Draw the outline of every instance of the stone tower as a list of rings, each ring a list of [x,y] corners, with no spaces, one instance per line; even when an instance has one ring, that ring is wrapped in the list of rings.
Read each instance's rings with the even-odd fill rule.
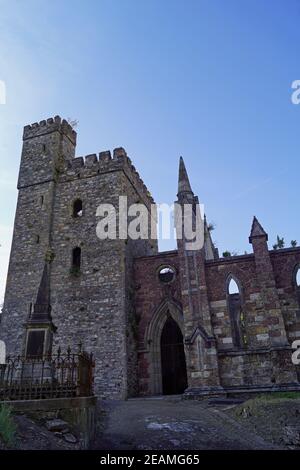
[[[113,156],[107,151],[75,159],[76,133],[66,121],[57,116],[24,128],[22,153],[18,184],[19,191],[1,327],[1,339],[6,341],[8,354],[25,354],[26,340],[26,327],[30,321],[41,283],[46,262],[49,287],[52,320],[57,329],[53,334],[53,345],[65,347],[69,345],[74,349],[81,340],[86,350],[94,352],[96,361],[95,386],[97,394],[113,398],[124,398],[135,393],[136,382],[135,317],[132,296],[132,257],[157,253],[157,240],[99,239],[96,234],[97,219],[96,210],[101,203],[112,204],[118,215],[119,197],[126,196],[128,205],[135,203],[144,203],[149,209],[153,200],[123,148],[114,149]]]

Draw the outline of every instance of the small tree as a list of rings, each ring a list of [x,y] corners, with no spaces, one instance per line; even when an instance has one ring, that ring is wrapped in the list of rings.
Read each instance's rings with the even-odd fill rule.
[[[277,244],[279,249],[280,249],[284,248],[285,244],[284,238],[282,237],[281,239],[277,234]]]
[[[232,256],[230,251],[227,251],[223,252],[223,257],[231,257]]]
[[[278,234],[277,236],[277,243],[273,245],[273,249],[275,250],[284,248],[285,244],[284,237],[280,238]]]
[[[290,242],[291,246],[292,247],[296,247],[297,245],[297,241],[295,240],[291,240],[291,244]]]

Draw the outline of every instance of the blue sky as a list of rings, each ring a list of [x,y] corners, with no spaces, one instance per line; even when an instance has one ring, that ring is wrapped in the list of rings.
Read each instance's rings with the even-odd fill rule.
[[[291,239],[300,239],[300,225],[298,213],[300,107],[291,103],[291,83],[300,77],[299,47],[300,41],[300,2],[296,0],[139,0],[57,1],[45,2],[40,0],[0,1],[0,80],[6,81],[7,103],[0,106],[0,151],[1,159],[0,182],[1,209],[0,232],[0,299],[3,295],[17,193],[16,183],[20,158],[22,127],[27,124],[56,115],[79,120],[77,156],[124,146],[157,202],[173,202],[176,196],[179,155],[184,157],[193,189],[205,206],[208,220],[217,224],[213,236],[220,250],[251,251],[248,239],[253,214],[257,216],[268,233],[272,245],[278,232],[289,243]],[[173,242],[162,242],[161,249],[174,249]]]

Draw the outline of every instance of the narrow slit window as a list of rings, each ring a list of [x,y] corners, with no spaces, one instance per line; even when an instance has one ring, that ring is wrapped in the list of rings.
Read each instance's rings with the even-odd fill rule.
[[[242,348],[246,346],[247,342],[246,330],[245,321],[245,316],[242,307],[242,300],[241,296],[240,289],[237,282],[231,277],[227,285],[227,302],[232,328],[232,335],[233,343],[234,347],[238,348]]]
[[[72,256],[72,267],[77,270],[80,270],[81,264],[81,248],[79,247],[77,247],[73,249]]]
[[[296,314],[298,319],[300,320],[300,267],[299,265],[296,269],[294,281],[295,282],[295,286],[296,294],[298,302],[299,308]]]
[[[82,200],[78,199],[74,201],[73,206],[73,217],[77,218],[82,217],[83,211],[83,207]]]
[[[300,288],[300,268],[299,266],[296,272],[296,287],[299,288]]]

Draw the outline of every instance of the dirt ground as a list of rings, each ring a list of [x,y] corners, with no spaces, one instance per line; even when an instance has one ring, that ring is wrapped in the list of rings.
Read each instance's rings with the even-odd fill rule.
[[[300,449],[300,399],[260,398],[249,400],[239,404],[224,400],[206,400],[200,401],[184,400],[178,396],[141,399],[132,399],[125,401],[99,401],[97,436],[91,448],[101,450],[235,450],[268,449]],[[13,448],[20,449],[44,450],[70,449],[77,450],[82,448],[79,440],[75,443],[69,443],[54,433],[47,430],[45,426],[24,415],[18,415],[13,417],[17,427],[16,441]],[[0,438],[0,450],[6,448]]]
[[[81,443],[78,441],[72,444],[57,436],[52,432],[48,431],[45,426],[44,426],[25,415],[14,415],[14,421],[16,425],[16,435],[14,444],[10,446],[4,444],[0,437],[0,450],[10,450],[14,449],[19,450],[77,450],[81,448]]]
[[[279,447],[266,441],[250,428],[246,427],[227,412],[232,407],[225,403],[221,405],[212,405],[206,401],[197,401],[183,400],[179,397],[161,397],[156,399],[131,399],[127,401],[112,401],[102,402],[102,408],[99,415],[99,425],[96,440],[92,448],[103,450],[191,450],[234,449],[238,450],[257,449],[274,449]]]

